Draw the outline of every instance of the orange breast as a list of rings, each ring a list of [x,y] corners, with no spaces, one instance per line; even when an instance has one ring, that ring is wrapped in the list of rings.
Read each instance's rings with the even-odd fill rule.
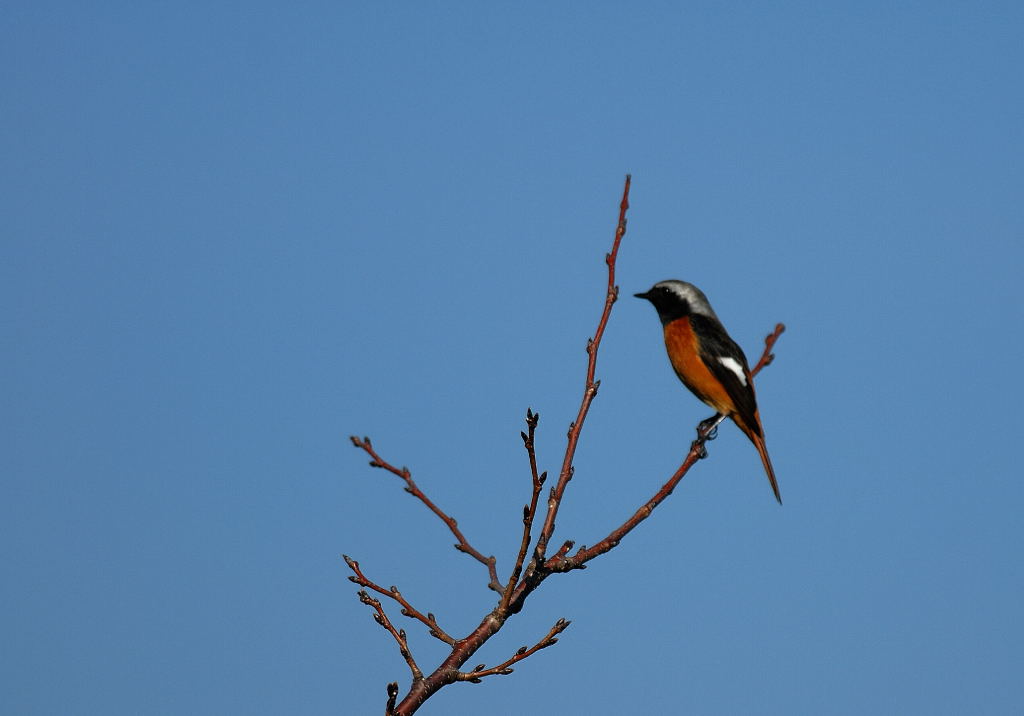
[[[699,343],[687,316],[673,321],[664,326],[664,334],[667,351],[674,370],[687,387],[704,402],[720,413],[730,415],[735,412],[734,404],[727,392],[706,366],[700,356],[698,348]]]

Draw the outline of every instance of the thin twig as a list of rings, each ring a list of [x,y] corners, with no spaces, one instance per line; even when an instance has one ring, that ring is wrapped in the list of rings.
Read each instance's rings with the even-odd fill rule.
[[[781,323],[777,323],[772,333],[768,334],[765,339],[765,347],[760,359],[751,370],[751,375],[754,376],[763,368],[771,364],[775,357],[774,353],[771,352],[775,343],[784,331],[786,327]]]
[[[566,450],[557,483],[550,493],[545,520],[534,551],[534,565],[544,562],[547,545],[554,531],[556,518],[563,494],[573,475],[573,461],[580,434],[591,404],[596,396],[601,381],[595,381],[597,355],[612,308],[618,297],[618,288],[615,284],[615,267],[619,247],[626,230],[626,215],[629,205],[629,196],[631,176],[627,174],[622,197],[618,221],[611,251],[606,255],[605,260],[608,270],[607,286],[604,307],[594,335],[587,343],[588,363],[584,393],[579,411],[569,430]]]
[[[460,672],[457,677],[457,681],[468,681],[474,683],[479,683],[483,677],[500,674],[505,675],[513,673],[512,665],[530,656],[540,650],[553,645],[559,640],[555,636],[565,630],[570,624],[570,620],[559,619],[544,637],[532,647],[523,646],[519,648],[513,656],[504,662],[492,668],[485,668],[485,664],[477,665],[472,672]]]
[[[545,571],[563,572],[584,567],[587,562],[598,556],[607,552],[619,544],[622,538],[647,518],[660,503],[671,494],[679,482],[696,462],[706,455],[705,444],[714,431],[698,427],[698,434],[682,464],[654,496],[643,505],[628,519],[599,542],[591,547],[582,547],[570,558],[565,557],[561,550],[544,564]],[[774,356],[771,352],[775,343],[785,329],[783,323],[778,323],[773,332],[765,338],[765,346],[760,359],[751,371],[752,376],[771,363]]]
[[[523,531],[520,548],[512,573],[506,585],[498,608],[503,611],[507,608],[512,593],[519,579],[531,539],[532,526],[536,515],[539,496],[542,487],[547,477],[547,472],[538,474],[538,470],[535,449],[535,433],[539,420],[539,414],[528,409],[526,419],[528,431],[521,434],[530,464],[532,481],[532,493],[530,503],[523,508]]]
[[[489,587],[502,595],[496,608],[484,616],[476,628],[463,638],[454,640],[438,627],[432,614],[424,615],[411,607],[396,588],[385,589],[367,579],[354,560],[345,559],[356,576],[349,578],[360,585],[396,600],[403,608],[403,613],[427,625],[435,636],[451,645],[451,652],[433,672],[424,677],[410,654],[405,633],[391,624],[378,601],[361,589],[359,599],[374,608],[376,621],[389,631],[396,640],[413,674],[413,682],[408,692],[396,706],[398,684],[388,684],[387,716],[410,716],[438,689],[457,681],[479,682],[485,676],[511,673],[513,665],[532,654],[557,642],[556,636],[568,626],[568,621],[560,619],[534,647],[522,647],[509,660],[488,669],[482,663],[466,673],[460,670],[481,647],[500,630],[509,617],[521,610],[526,599],[550,574],[585,568],[586,562],[614,548],[624,536],[650,516],[655,508],[668,497],[682,478],[697,461],[706,455],[705,444],[714,434],[710,422],[698,426],[698,434],[681,466],[658,491],[627,520],[592,547],[582,546],[570,557],[573,542],[567,539],[550,558],[545,555],[564,492],[573,475],[573,461],[583,424],[600,384],[595,378],[597,352],[618,293],[615,283],[615,263],[620,242],[625,232],[630,179],[627,175],[612,251],[606,255],[608,282],[604,308],[594,336],[587,344],[588,364],[584,394],[579,412],[568,433],[566,450],[557,482],[550,492],[545,519],[529,562],[525,564],[545,473],[538,474],[534,444],[538,416],[530,410],[527,414],[528,431],[522,434],[531,466],[532,500],[523,510],[523,533],[519,552],[508,583],[503,587],[498,581],[494,557],[486,558],[470,546],[452,518],[435,506],[416,486],[407,468],[399,469],[384,461],[373,449],[369,439],[352,438],[353,444],[370,454],[372,466],[388,470],[406,481],[406,491],[419,499],[446,524],[459,541],[456,547],[487,566],[490,577]],[[779,323],[766,339],[764,352],[750,374],[756,374],[773,360],[771,350],[784,329]]]
[[[412,673],[414,683],[423,680],[423,675],[409,650],[406,633],[403,629],[397,629],[388,618],[379,600],[372,597],[364,590],[359,590],[358,595],[361,602],[370,606],[375,610],[374,620],[393,635],[399,646],[400,652],[405,659]]]
[[[402,608],[401,613],[405,616],[415,619],[426,625],[431,635],[451,646],[455,644],[455,639],[446,633],[437,623],[435,616],[431,613],[423,614],[417,610],[409,603],[395,586],[386,589],[368,579],[361,570],[358,562],[346,555],[342,555],[346,563],[355,574],[349,577],[350,581],[393,599],[400,604]]]
[[[489,575],[488,587],[501,594],[504,590],[497,576],[495,556],[485,557],[471,545],[457,526],[457,521],[434,504],[418,487],[411,477],[411,472],[405,467],[400,469],[384,460],[374,449],[369,438],[365,437],[361,439],[352,435],[350,439],[353,445],[364,450],[371,457],[370,466],[384,469],[403,479],[406,483],[405,491],[417,498],[445,523],[459,542],[453,546],[459,551],[469,555],[487,567]]]

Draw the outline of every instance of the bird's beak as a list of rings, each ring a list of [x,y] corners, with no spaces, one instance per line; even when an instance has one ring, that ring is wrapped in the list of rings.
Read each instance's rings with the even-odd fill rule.
[[[647,299],[649,300],[650,296],[649,295],[649,290],[648,292],[640,293],[635,293],[634,296],[638,298]]]

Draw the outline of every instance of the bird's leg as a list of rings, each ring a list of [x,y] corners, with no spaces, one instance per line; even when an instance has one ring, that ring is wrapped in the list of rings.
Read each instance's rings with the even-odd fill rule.
[[[723,414],[717,414],[700,422],[697,428],[698,439],[707,440],[714,440],[717,436],[717,427],[727,416]]]
[[[697,428],[697,438],[691,446],[691,449],[698,447],[698,459],[703,459],[707,457],[706,441],[712,440],[717,437],[717,426],[728,416],[721,414],[717,414],[700,422]]]

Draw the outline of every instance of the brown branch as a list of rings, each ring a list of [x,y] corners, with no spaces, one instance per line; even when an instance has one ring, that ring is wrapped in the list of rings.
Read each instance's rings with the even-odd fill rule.
[[[509,613],[518,613],[526,599],[549,574],[585,568],[587,562],[617,546],[623,537],[651,515],[656,507],[670,495],[681,480],[699,459],[707,456],[705,444],[714,435],[714,428],[702,421],[697,428],[698,436],[678,469],[650,500],[637,509],[633,515],[599,542],[591,547],[583,546],[571,557],[566,556],[573,545],[573,541],[566,541],[556,553],[539,565],[535,566],[533,572],[518,585],[508,603]],[[771,363],[774,356],[771,352],[775,343],[786,328],[780,322],[765,339],[765,347],[759,360],[751,371],[752,376]]]
[[[539,496],[542,487],[547,477],[547,472],[538,474],[538,470],[535,449],[535,433],[539,420],[539,414],[528,409],[526,419],[529,432],[520,432],[527,452],[531,470],[532,484],[532,492],[530,504],[523,507],[523,531],[520,548],[514,567],[502,595],[498,610],[506,610],[513,591],[519,579],[531,539],[532,526],[536,515]]]
[[[751,370],[751,375],[755,376],[759,373],[761,369],[771,364],[775,357],[774,353],[771,352],[775,343],[784,331],[786,327],[781,323],[777,323],[772,333],[766,336],[765,341],[765,347],[760,359]]]
[[[485,668],[485,664],[477,665],[472,672],[460,672],[455,679],[459,681],[468,681],[474,683],[479,683],[483,677],[499,674],[506,675],[513,673],[512,665],[526,658],[540,650],[553,645],[559,640],[555,636],[565,630],[570,624],[570,620],[559,619],[544,637],[532,647],[523,646],[519,648],[513,656],[504,662],[492,668]]]
[[[489,578],[488,587],[501,595],[503,588],[498,578],[496,568],[496,560],[495,556],[485,557],[471,545],[457,526],[457,521],[434,504],[418,487],[411,477],[411,472],[405,467],[399,469],[381,458],[373,448],[370,440],[367,436],[361,439],[352,435],[350,439],[354,446],[362,449],[371,457],[370,466],[384,469],[403,479],[406,483],[405,491],[417,498],[445,523],[459,542],[453,546],[459,551],[469,555],[488,568]]]
[[[615,284],[615,266],[619,247],[626,230],[626,215],[629,205],[629,196],[631,176],[627,174],[621,201],[618,221],[611,251],[606,255],[605,260],[608,270],[607,286],[604,307],[594,335],[587,343],[588,363],[584,392],[579,411],[569,430],[566,449],[558,481],[549,496],[546,517],[534,551],[534,565],[544,562],[547,545],[554,531],[557,513],[566,487],[573,475],[573,460],[583,425],[600,384],[595,378],[597,355],[612,308],[618,297],[618,288]]]
[[[379,600],[372,597],[364,590],[360,590],[358,594],[360,601],[374,608],[374,620],[393,635],[399,646],[400,652],[405,659],[412,673],[414,683],[422,681],[424,677],[409,649],[405,630],[395,628],[387,616]]]
[[[455,644],[455,639],[450,636],[437,624],[435,616],[431,613],[425,615],[418,611],[409,603],[395,586],[386,589],[368,579],[361,570],[358,562],[346,555],[342,555],[346,563],[355,574],[347,579],[353,582],[395,600],[402,606],[401,613],[405,616],[415,619],[426,625],[431,635],[451,646]]]
[[[705,445],[714,433],[715,428],[705,428],[703,423],[698,428],[698,438],[692,444],[689,452],[679,468],[649,501],[643,505],[628,519],[599,542],[590,548],[582,547],[570,558],[564,557],[565,552],[561,550],[544,564],[544,569],[553,572],[563,572],[586,567],[585,563],[617,546],[623,537],[651,515],[654,509],[673,492],[676,486],[695,463],[707,455]],[[751,371],[751,377],[773,361],[775,355],[771,352],[776,342],[785,329],[783,323],[778,323],[773,331],[765,339],[765,347],[759,360]]]
[[[491,578],[489,587],[502,595],[496,607],[463,639],[453,639],[439,629],[432,614],[424,615],[412,608],[395,587],[385,589],[367,579],[353,560],[346,559],[356,576],[349,578],[354,582],[398,601],[403,606],[403,613],[427,625],[433,635],[451,645],[451,652],[433,672],[424,677],[410,655],[404,631],[395,629],[384,613],[379,601],[360,590],[359,599],[375,608],[375,619],[394,636],[413,673],[413,683],[404,698],[396,706],[397,684],[388,684],[387,716],[410,716],[439,688],[458,681],[478,682],[485,676],[511,673],[513,664],[557,642],[557,637],[570,623],[561,618],[534,647],[522,647],[511,658],[489,669],[482,663],[466,673],[460,669],[503,626],[510,616],[520,611],[527,597],[551,574],[585,568],[586,563],[618,545],[621,539],[651,515],[654,509],[671,494],[681,479],[699,459],[706,456],[705,443],[714,437],[714,428],[710,420],[699,424],[697,437],[680,467],[657,492],[630,517],[593,547],[582,546],[570,557],[573,542],[567,539],[550,558],[546,554],[564,492],[573,475],[573,460],[584,422],[600,384],[595,378],[597,353],[619,290],[615,283],[615,264],[620,243],[625,232],[630,180],[627,176],[620,206],[619,219],[612,248],[605,258],[608,269],[608,281],[604,307],[595,335],[587,344],[588,362],[584,393],[579,411],[568,432],[566,450],[557,482],[550,492],[546,515],[529,563],[525,564],[537,513],[539,494],[547,473],[538,473],[534,442],[538,418],[530,409],[527,413],[527,431],[522,434],[531,467],[532,487],[531,503],[523,509],[523,530],[519,551],[509,581],[504,587],[498,582],[494,557],[485,558],[470,546],[451,518],[433,504],[416,486],[406,468],[399,469],[385,462],[373,449],[368,439],[352,438],[352,442],[372,456],[371,465],[388,470],[406,481],[406,491],[418,498],[446,524],[459,541],[456,547],[487,566]],[[779,323],[766,339],[763,354],[750,373],[755,375],[773,359],[771,350],[785,328]]]

